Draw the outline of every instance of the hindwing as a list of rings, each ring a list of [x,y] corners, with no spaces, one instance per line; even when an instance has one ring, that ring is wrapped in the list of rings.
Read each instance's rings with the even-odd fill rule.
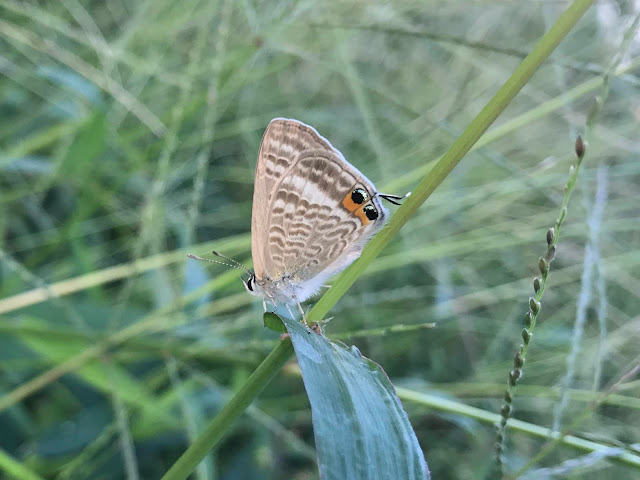
[[[261,282],[287,279],[296,285],[315,280],[325,280],[355,260],[370,237],[382,227],[388,216],[388,211],[384,208],[373,184],[344,158],[341,153],[311,127],[295,120],[275,119],[270,124],[263,138],[256,171],[252,219],[252,254],[256,276]]]

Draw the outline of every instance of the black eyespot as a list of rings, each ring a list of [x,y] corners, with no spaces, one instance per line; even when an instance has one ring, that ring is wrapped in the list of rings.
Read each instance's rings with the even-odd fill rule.
[[[373,205],[369,204],[364,207],[364,211],[366,215],[369,220],[375,220],[377,219],[379,215],[377,210]]]
[[[254,278],[255,277],[250,277],[247,282],[247,287],[249,291],[253,292],[254,290],[253,286]]]
[[[363,189],[361,188],[357,188],[352,192],[351,199],[354,203],[359,205],[364,203],[368,198],[367,192]]]

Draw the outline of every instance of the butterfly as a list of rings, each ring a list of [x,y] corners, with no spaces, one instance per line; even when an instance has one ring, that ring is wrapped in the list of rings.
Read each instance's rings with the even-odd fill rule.
[[[343,270],[358,258],[367,242],[382,228],[389,217],[389,212],[382,203],[383,199],[397,205],[400,196],[379,193],[372,182],[345,159],[343,155],[312,127],[294,119],[276,118],[269,123],[262,138],[255,174],[251,229],[253,271],[217,252],[213,253],[232,261],[236,267],[244,269],[250,275],[243,285],[251,295],[262,297],[265,310],[267,301],[275,306],[281,304],[297,304],[304,319],[301,303],[317,293],[329,278]]]

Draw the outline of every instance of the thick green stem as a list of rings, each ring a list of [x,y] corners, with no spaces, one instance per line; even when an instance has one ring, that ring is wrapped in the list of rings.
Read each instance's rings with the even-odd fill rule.
[[[565,11],[484,108],[425,177],[411,195],[392,217],[388,225],[365,248],[360,258],[345,271],[308,314],[309,320],[321,320],[407,221],[441,183],[489,127],[573,27],[595,0],[575,0],[571,6]],[[174,480],[185,479],[216,444],[232,424],[282,367],[293,352],[290,340],[285,340],[276,347],[250,377],[245,384],[198,438],[185,452],[165,475],[162,480]]]

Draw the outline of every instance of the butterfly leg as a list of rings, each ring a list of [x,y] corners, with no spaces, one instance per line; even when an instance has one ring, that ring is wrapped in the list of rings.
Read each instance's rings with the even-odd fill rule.
[[[296,302],[297,305],[300,312],[301,313],[304,325],[308,327],[308,323],[306,317],[306,315],[303,309],[301,304],[295,295],[293,297]]]
[[[308,334],[309,333],[311,333],[311,331],[308,326],[307,324],[305,315],[303,311],[301,309],[302,317],[303,321],[305,326],[306,326]],[[290,304],[286,304],[287,309],[292,319],[295,319],[295,316],[292,311],[289,305]],[[296,302],[297,302],[299,307],[301,308],[299,303],[296,298]]]
[[[277,309],[277,304],[274,299],[270,296],[269,297],[269,301],[272,305],[273,309],[273,312],[271,313],[275,313]],[[264,298],[262,299],[263,303],[263,307],[266,314],[267,311],[267,308],[266,299]]]

